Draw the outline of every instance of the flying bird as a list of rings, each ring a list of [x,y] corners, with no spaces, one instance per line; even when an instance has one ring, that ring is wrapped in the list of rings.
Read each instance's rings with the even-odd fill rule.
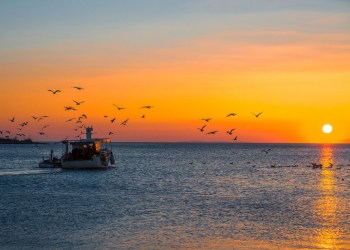
[[[235,129],[235,128],[228,131],[226,131],[227,134],[232,135],[234,130],[237,130]]]
[[[204,127],[205,129],[206,125],[205,125],[200,128],[198,128],[196,129],[200,130],[200,132],[204,132]]]
[[[238,139],[238,136],[237,135],[236,137],[232,139],[235,141]]]
[[[71,118],[69,119],[65,122],[69,122],[77,118]]]
[[[125,126],[129,120],[129,118],[125,120],[119,125],[124,125]]]
[[[53,90],[49,89],[48,91],[53,93],[54,94],[59,93],[57,92],[61,92],[61,90]]]
[[[232,116],[236,116],[238,114],[234,113],[231,113],[226,116],[227,117]]]
[[[253,113],[252,114],[257,118],[264,112],[261,112],[257,114]]]
[[[146,109],[150,109],[154,107],[152,106],[144,106],[139,109],[141,109],[145,108]]]
[[[82,114],[78,119],[79,121],[84,118],[85,119],[87,119],[87,116],[84,114]]]
[[[207,134],[215,134],[219,131],[210,131],[212,132],[208,132]]]
[[[74,101],[76,105],[79,106],[81,104],[85,102],[83,101],[77,101],[73,100],[73,103]]]
[[[115,123],[113,122],[117,119],[115,118],[114,118],[110,120],[112,124],[113,123]]]
[[[109,135],[112,135],[113,133],[114,132],[109,132]]]
[[[27,123],[29,122],[24,122],[20,124],[18,124],[22,127],[23,127],[29,124]]]
[[[71,87],[76,89],[79,90],[83,90],[84,88],[77,86],[73,86],[75,87]]]
[[[35,120],[39,118],[38,117],[33,116],[31,117]]]
[[[120,107],[114,104],[113,104],[118,110],[122,110],[126,108],[123,107]]]
[[[43,132],[39,132],[40,135],[45,135],[45,133]]]
[[[13,118],[8,121],[15,122],[15,117],[13,117]]]
[[[204,120],[205,122],[209,122],[212,118],[204,118],[200,120]]]
[[[141,118],[145,118],[145,115],[142,115]]]
[[[63,107],[65,108],[65,111],[76,110],[74,107],[68,106]]]

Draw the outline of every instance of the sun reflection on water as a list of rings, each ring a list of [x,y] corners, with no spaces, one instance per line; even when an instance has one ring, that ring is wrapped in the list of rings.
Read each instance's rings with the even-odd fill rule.
[[[316,206],[317,215],[318,215],[321,222],[321,226],[318,231],[317,242],[318,247],[322,249],[337,249],[337,241],[339,233],[339,230],[336,225],[337,199],[335,195],[335,180],[334,171],[331,167],[333,163],[333,147],[330,145],[324,145],[322,149],[321,156],[320,160],[323,166],[322,170],[322,174],[320,182],[320,199],[317,201]]]

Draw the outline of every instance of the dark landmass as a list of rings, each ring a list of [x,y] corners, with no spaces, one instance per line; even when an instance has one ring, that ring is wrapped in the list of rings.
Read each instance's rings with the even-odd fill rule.
[[[15,139],[5,138],[0,138],[0,144],[38,144],[38,142],[34,142],[30,139],[19,140],[14,138]]]

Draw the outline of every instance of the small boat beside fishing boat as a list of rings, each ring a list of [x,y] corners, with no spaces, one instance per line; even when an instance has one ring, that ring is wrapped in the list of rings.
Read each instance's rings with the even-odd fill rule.
[[[51,149],[50,155],[48,159],[43,158],[43,162],[42,160],[39,164],[40,169],[41,168],[61,168],[61,159],[54,156],[54,151]]]

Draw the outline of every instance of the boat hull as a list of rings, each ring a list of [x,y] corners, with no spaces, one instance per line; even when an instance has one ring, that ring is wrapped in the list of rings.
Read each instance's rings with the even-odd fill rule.
[[[56,162],[48,161],[45,161],[41,162],[38,164],[40,168],[61,168],[61,162],[54,161]]]
[[[103,162],[99,157],[94,157],[90,160],[62,160],[62,169],[107,169],[112,167],[109,163],[109,158],[108,160]]]

